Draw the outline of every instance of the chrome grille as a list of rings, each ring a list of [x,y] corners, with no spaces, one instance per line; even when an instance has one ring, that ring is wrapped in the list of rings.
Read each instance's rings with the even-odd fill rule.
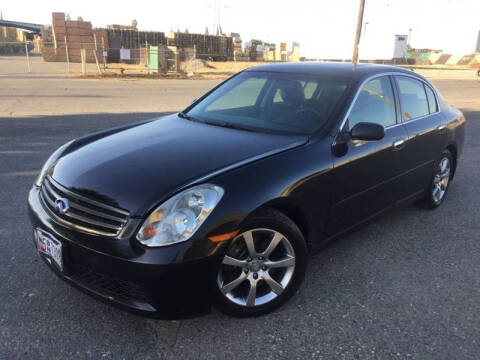
[[[129,212],[103,203],[78,194],[64,187],[49,176],[44,179],[41,189],[40,196],[44,206],[50,213],[55,221],[61,224],[87,233],[104,236],[115,237],[119,235],[127,223],[129,218]],[[62,202],[68,201],[68,205],[64,211],[58,211],[57,203],[60,199]]]

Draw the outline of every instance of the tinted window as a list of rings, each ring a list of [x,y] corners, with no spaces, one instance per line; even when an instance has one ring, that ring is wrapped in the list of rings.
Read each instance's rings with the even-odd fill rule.
[[[396,124],[396,117],[394,96],[390,80],[386,75],[369,81],[361,90],[352,109],[348,119],[350,128],[360,122],[370,122],[379,124],[386,127]]]
[[[187,113],[192,119],[225,126],[230,125],[245,127],[255,131],[263,129],[291,133],[309,134],[320,130],[327,120],[347,89],[348,84],[346,80],[307,74],[299,74],[267,72],[251,72],[247,71],[236,76],[224,83],[201,101],[195,104]]]
[[[429,106],[430,113],[434,113],[438,111],[437,104],[434,93],[433,92],[430,88],[429,86],[424,85],[425,87],[426,92]]]
[[[260,92],[266,82],[266,79],[258,78],[249,78],[239,84],[226,93],[214,100],[207,106],[206,110],[210,111],[232,109],[253,106],[258,98]]]
[[[319,84],[315,81],[300,81],[300,83],[303,87],[305,100],[307,100],[311,99],[315,92]],[[282,98],[281,94],[280,89],[277,89],[273,101],[277,103],[283,101]]]
[[[405,76],[397,76],[397,80],[399,89],[400,102],[401,102],[403,114],[403,119],[407,121],[430,114],[429,111],[427,99],[423,84],[421,81]]]
[[[304,86],[304,90],[305,98],[307,99],[311,99],[315,92],[318,86],[318,83],[314,81],[308,81],[302,86]]]

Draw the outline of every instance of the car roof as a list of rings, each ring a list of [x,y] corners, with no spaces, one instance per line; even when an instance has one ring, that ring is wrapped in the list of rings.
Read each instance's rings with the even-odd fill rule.
[[[413,72],[407,69],[394,66],[375,64],[367,64],[363,63],[357,64],[356,68],[354,71],[351,62],[296,62],[286,63],[274,63],[252,67],[247,69],[248,72],[255,72],[259,71],[272,72],[293,73],[302,74],[321,75],[346,78],[357,79],[380,73],[389,72],[401,72],[419,76]]]

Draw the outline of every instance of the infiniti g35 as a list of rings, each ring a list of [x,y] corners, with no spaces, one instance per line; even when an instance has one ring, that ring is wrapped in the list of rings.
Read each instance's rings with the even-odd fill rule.
[[[304,277],[308,255],[337,236],[400,202],[412,201],[432,210],[443,203],[454,175],[463,146],[465,118],[461,112],[448,105],[436,88],[424,78],[408,70],[395,67],[361,64],[355,70],[347,63],[266,64],[243,71],[217,86],[181,112],[161,118],[98,132],[66,143],[53,153],[44,166],[29,194],[28,203],[36,247],[48,266],[63,279],[92,295],[126,309],[163,318],[189,316],[208,311],[212,304],[225,313],[237,316],[255,316],[269,312],[281,305],[295,293]]]

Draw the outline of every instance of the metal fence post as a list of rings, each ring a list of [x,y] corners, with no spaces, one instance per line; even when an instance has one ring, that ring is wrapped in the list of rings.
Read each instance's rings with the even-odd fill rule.
[[[82,48],[81,51],[82,73],[83,76],[87,75],[86,74],[86,52],[84,48]]]
[[[27,41],[25,38],[25,48],[27,63],[28,73],[31,73],[30,62],[29,57],[29,53],[28,48]]]
[[[95,58],[98,74],[100,75],[102,74],[99,63],[98,58],[96,52],[96,50],[93,50],[93,53]]]
[[[102,37],[102,49],[103,65],[105,70],[106,68],[106,59],[107,61],[105,54],[105,43],[103,35]]]
[[[146,57],[147,65],[146,63],[147,67],[147,71],[149,75],[150,73],[150,50],[148,46],[148,42],[146,41],[145,40]]]
[[[67,41],[67,37],[66,36],[64,37],[66,53],[67,67],[67,73],[70,73],[70,69],[69,56],[68,45]]]

